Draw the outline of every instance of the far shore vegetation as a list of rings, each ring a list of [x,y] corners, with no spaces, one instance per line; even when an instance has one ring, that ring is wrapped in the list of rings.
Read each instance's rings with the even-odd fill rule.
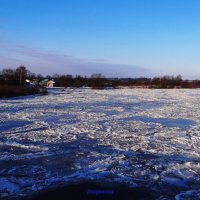
[[[39,93],[38,89],[36,88],[29,88],[21,86],[11,85],[0,85],[0,98],[16,97],[19,96],[31,95]]]
[[[41,93],[45,93],[45,81],[50,80],[54,81],[54,87],[90,87],[93,89],[119,88],[121,87],[138,88],[160,89],[187,88],[200,88],[200,80],[183,80],[181,75],[173,76],[167,76],[167,75],[160,77],[149,78],[145,77],[133,78],[106,78],[101,74],[93,74],[89,77],[83,76],[78,75],[74,76],[67,74],[61,74],[63,75],[55,74],[52,76],[44,76],[40,74],[36,74],[31,72],[27,70],[25,66],[20,66],[15,69],[11,69],[7,68],[0,71],[0,98],[20,96]]]

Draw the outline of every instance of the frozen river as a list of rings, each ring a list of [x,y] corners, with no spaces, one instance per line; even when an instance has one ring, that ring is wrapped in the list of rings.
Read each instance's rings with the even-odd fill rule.
[[[200,90],[161,90],[139,89],[98,90],[82,89],[67,89],[61,93],[53,93],[46,96],[31,96],[0,100],[0,198],[12,197],[17,198],[26,195],[32,195],[38,191],[50,188],[60,184],[65,184],[87,180],[97,180],[101,182],[122,183],[134,187],[146,187],[154,191],[159,199],[188,199],[200,199]]]

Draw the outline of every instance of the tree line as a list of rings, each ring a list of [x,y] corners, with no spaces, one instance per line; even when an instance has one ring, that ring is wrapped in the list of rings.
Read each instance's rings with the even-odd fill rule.
[[[0,71],[0,85],[10,85],[23,86],[27,84],[26,79],[33,80],[36,82],[38,86],[41,81],[45,79],[52,80],[55,82],[55,86],[60,87],[81,87],[86,86],[94,88],[104,88],[109,87],[116,88],[120,86],[124,86],[146,88],[200,88],[200,80],[183,80],[181,75],[175,76],[167,76],[167,75],[159,77],[149,78],[144,77],[136,78],[106,78],[101,74],[94,74],[89,77],[78,75],[74,76],[67,74],[63,74],[61,75],[57,74],[44,76],[40,74],[36,74],[29,71],[25,66],[22,65],[15,69],[11,69],[7,68]]]

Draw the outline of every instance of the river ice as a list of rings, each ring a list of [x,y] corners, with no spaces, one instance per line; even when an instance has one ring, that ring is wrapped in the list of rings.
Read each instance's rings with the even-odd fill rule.
[[[147,187],[155,191],[157,199],[200,199],[200,193],[200,90],[175,90],[125,89],[107,90],[75,89],[67,89],[61,92],[55,92],[46,96],[31,96],[0,100],[0,198],[10,197],[17,198],[21,196],[31,195],[40,190],[44,190],[58,185],[85,180],[94,180],[127,184],[131,187]]]

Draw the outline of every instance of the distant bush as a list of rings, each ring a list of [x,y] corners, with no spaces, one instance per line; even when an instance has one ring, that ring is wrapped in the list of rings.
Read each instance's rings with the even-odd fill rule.
[[[39,92],[38,88],[30,88],[22,86],[6,85],[0,85],[0,98],[11,97],[22,96],[26,95],[30,95],[34,94],[39,93]]]

